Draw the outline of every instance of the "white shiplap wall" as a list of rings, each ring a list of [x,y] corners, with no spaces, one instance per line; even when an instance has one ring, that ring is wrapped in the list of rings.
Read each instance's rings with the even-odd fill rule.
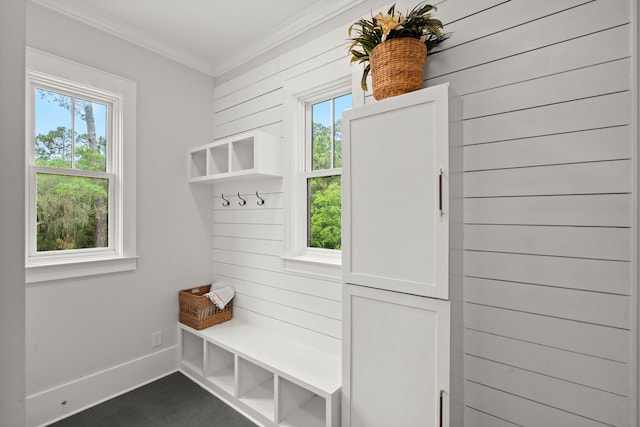
[[[439,52],[431,53],[426,64],[426,86],[449,81],[464,101],[465,181],[465,424],[472,427],[531,426],[634,426],[635,303],[637,285],[632,282],[632,223],[634,211],[631,117],[631,31],[631,2],[624,0],[509,0],[446,0],[438,4],[438,15],[453,34]],[[299,340],[338,354],[341,336],[340,283],[283,271],[284,199],[281,180],[219,184],[215,186],[214,235],[214,264],[216,277],[237,287],[236,315],[279,330]],[[334,61],[345,61],[344,27],[312,43],[218,86],[215,95],[215,138],[259,128],[283,137],[284,131],[284,81]],[[229,208],[221,207],[219,194],[245,194],[249,204],[241,208],[233,196]],[[260,207],[255,204],[255,190],[265,194],[266,204]],[[401,9],[414,6],[407,2],[397,2]]]

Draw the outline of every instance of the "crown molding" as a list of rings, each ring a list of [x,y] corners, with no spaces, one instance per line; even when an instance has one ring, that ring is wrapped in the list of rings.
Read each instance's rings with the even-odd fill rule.
[[[279,30],[265,37],[259,38],[250,46],[237,49],[233,54],[221,57],[214,63],[194,53],[189,52],[167,40],[121,22],[112,16],[102,12],[96,17],[95,10],[80,0],[71,0],[72,6],[59,4],[56,0],[30,0],[31,2],[47,8],[139,46],[207,74],[215,78],[249,61],[258,55],[266,52],[301,35],[310,28],[324,23],[367,0],[340,0],[332,2],[328,7],[325,2],[319,2],[281,25]]]
[[[310,29],[310,28],[318,26],[367,1],[368,0],[340,0],[327,6],[325,2],[317,2],[311,7],[287,21],[282,25],[280,30],[262,39],[257,43],[245,49],[227,57],[219,64],[215,64],[215,77],[216,77],[237,67],[259,55],[275,48],[282,44],[294,39]]]

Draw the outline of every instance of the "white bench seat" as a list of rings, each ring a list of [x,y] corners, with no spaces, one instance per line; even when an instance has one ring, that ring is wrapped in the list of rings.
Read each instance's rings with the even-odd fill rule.
[[[336,356],[299,343],[290,339],[247,323],[233,319],[227,322],[199,331],[179,323],[181,351],[180,364],[181,371],[259,423],[266,426],[339,427],[340,420],[341,360]]]

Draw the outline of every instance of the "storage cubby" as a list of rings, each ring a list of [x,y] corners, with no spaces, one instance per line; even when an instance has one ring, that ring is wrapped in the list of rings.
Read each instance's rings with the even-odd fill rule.
[[[234,141],[232,143],[232,152],[231,171],[241,171],[255,168],[255,162],[254,137],[249,137],[242,140]]]
[[[214,384],[230,394],[235,395],[235,357],[233,353],[208,341],[207,344],[206,378]]]
[[[201,375],[203,374],[203,344],[204,342],[202,338],[183,330],[182,333],[182,363],[192,370]]]
[[[190,153],[190,178],[198,178],[203,177],[207,175],[207,150],[198,150]]]
[[[341,390],[340,357],[316,350],[280,335],[231,318],[231,320],[199,331],[182,324],[178,325],[182,344],[180,368],[183,373],[265,427],[340,427],[340,396]]]
[[[279,426],[286,427],[326,427],[326,402],[324,398],[280,376],[278,388],[278,410]]]
[[[208,175],[216,175],[230,172],[229,171],[229,145],[220,145],[209,148],[209,168]]]
[[[255,409],[269,419],[274,419],[274,403],[275,399],[274,384],[274,374],[267,370],[244,359],[238,358],[238,396],[242,402]]]
[[[189,160],[190,164],[189,177],[189,182],[212,183],[217,181],[241,178],[268,177],[281,177],[282,161],[281,139],[274,135],[258,131],[254,131],[221,139],[209,144],[191,149],[189,153]]]

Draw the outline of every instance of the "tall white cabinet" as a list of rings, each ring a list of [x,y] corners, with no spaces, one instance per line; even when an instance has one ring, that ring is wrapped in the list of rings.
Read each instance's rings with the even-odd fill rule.
[[[461,103],[447,83],[343,112],[343,227],[342,241],[344,290],[343,311],[343,426],[363,427],[414,426],[435,427],[462,426],[462,140]]]

